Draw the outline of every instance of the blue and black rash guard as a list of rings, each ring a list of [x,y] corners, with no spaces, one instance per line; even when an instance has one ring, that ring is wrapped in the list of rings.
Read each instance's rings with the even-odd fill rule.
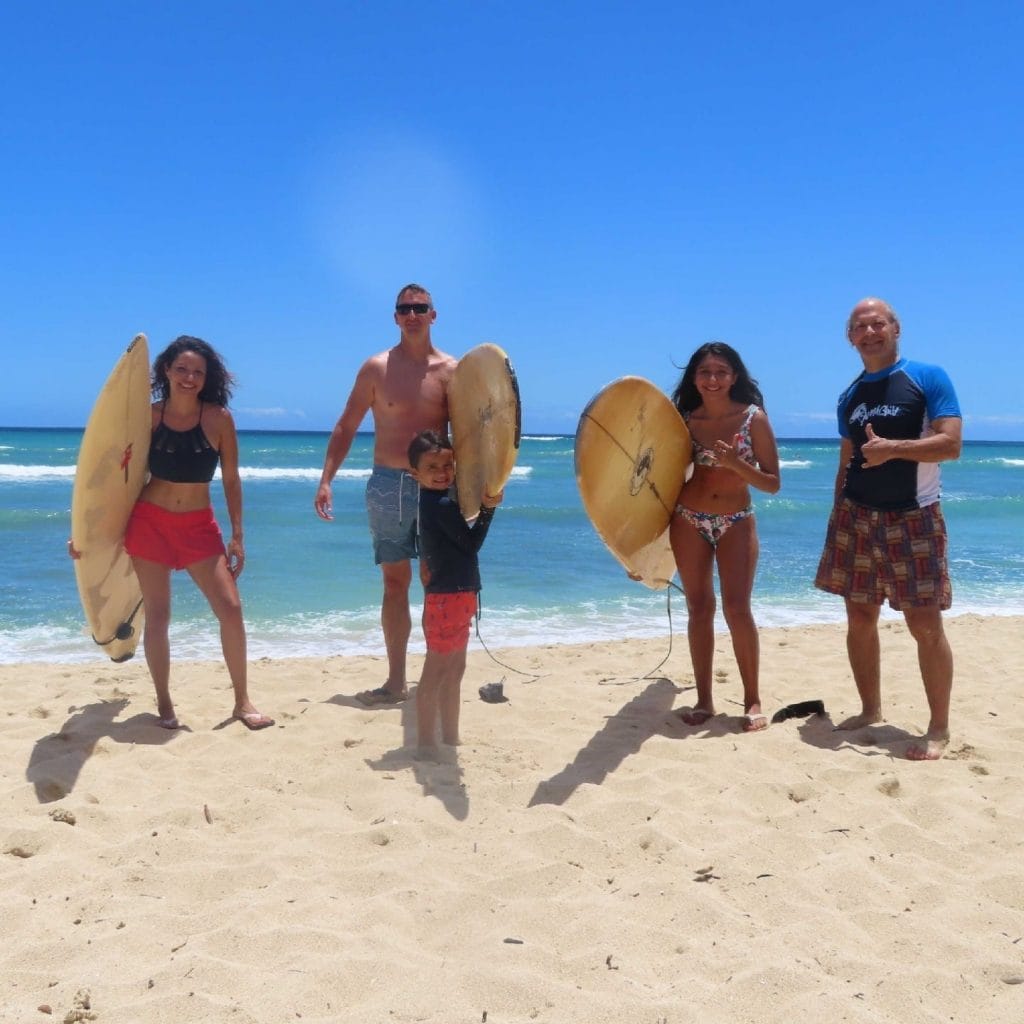
[[[420,487],[418,524],[420,553],[429,573],[429,580],[424,589],[427,594],[438,593],[480,592],[481,586],[477,554],[485,538],[494,514],[494,508],[482,507],[472,527],[463,518],[457,500],[447,492]]]
[[[867,438],[866,427],[869,422],[876,436],[885,439],[916,439],[931,435],[931,421],[946,417],[960,418],[961,413],[953,386],[946,372],[938,366],[900,359],[894,365],[876,373],[863,373],[841,394],[838,405],[839,434],[853,443],[854,451],[846,472],[843,494],[853,502],[876,510],[899,511],[925,507],[938,501],[940,496],[940,472],[938,463],[923,463],[902,459],[894,459],[873,468],[864,469],[861,449]]]

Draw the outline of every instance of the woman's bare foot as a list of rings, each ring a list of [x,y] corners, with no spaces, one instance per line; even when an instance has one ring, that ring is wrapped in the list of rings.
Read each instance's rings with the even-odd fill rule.
[[[927,732],[919,741],[911,742],[906,751],[907,759],[915,761],[924,761],[937,760],[941,758],[949,742],[949,735],[948,730],[933,734]]]
[[[273,719],[257,710],[250,702],[241,708],[236,708],[233,712],[233,718],[239,721],[251,731],[256,731],[270,727],[276,723]]]
[[[845,731],[854,730],[868,726],[882,723],[884,720],[880,710],[876,712],[863,712],[846,719],[838,724],[833,728],[837,731]]]
[[[713,708],[709,709],[698,707],[691,709],[681,709],[675,713],[686,724],[692,726],[699,726],[704,724],[714,717],[716,713]]]
[[[759,703],[755,703],[746,708],[744,714],[741,718],[742,728],[744,732],[751,732],[762,731],[768,727],[768,720],[766,715],[762,711]]]

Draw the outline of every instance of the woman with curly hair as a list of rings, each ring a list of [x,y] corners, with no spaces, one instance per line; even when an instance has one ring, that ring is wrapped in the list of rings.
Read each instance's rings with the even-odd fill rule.
[[[716,715],[712,694],[715,598],[713,571],[717,564],[724,616],[728,626],[744,692],[744,714],[740,720],[744,731],[759,731],[769,724],[762,711],[759,692],[759,639],[750,604],[758,556],[758,540],[749,487],[775,494],[780,488],[779,463],[776,443],[759,388],[736,351],[724,342],[709,342],[694,351],[671,398],[688,425],[693,446],[693,473],[680,490],[670,528],[670,536],[688,609],[688,639],[697,691],[696,706],[680,715],[688,725],[701,725]]]
[[[233,717],[255,731],[275,724],[256,709],[247,692],[246,634],[237,582],[245,561],[242,522],[242,499],[236,428],[227,406],[235,382],[220,356],[206,341],[183,335],[170,344],[154,361],[152,377],[152,431],[149,459],[150,476],[131,514],[125,537],[125,549],[132,558],[142,593],[145,616],[143,643],[147,664],[156,689],[159,726],[170,730],[180,727],[169,690],[170,664],[169,628],[171,608],[171,571],[185,569],[208,601],[219,622],[222,650],[234,691]],[[219,461],[232,533],[226,547],[211,506],[210,485]]]

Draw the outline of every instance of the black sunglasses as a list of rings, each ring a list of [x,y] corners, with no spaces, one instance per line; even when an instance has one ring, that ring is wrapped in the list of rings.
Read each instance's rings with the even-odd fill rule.
[[[408,315],[412,313],[419,315],[425,315],[430,311],[431,307],[429,303],[397,303],[395,309],[399,315]]]

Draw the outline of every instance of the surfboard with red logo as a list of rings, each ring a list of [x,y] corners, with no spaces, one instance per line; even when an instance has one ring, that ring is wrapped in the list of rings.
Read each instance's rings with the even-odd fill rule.
[[[146,480],[151,429],[151,399],[148,345],[145,335],[138,334],[123,353],[97,397],[84,432],[76,466],[71,513],[71,545],[78,555],[73,562],[81,602],[93,642],[116,663],[133,657],[142,631],[143,617],[141,591],[130,559],[124,550],[123,539],[129,516]]]

